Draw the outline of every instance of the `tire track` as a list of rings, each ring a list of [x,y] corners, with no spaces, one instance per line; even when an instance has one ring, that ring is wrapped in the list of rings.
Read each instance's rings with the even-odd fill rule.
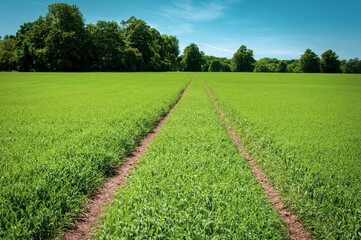
[[[180,96],[167,113],[157,124],[155,128],[147,134],[147,136],[143,138],[139,146],[127,156],[117,170],[115,176],[106,179],[102,187],[98,189],[93,197],[87,200],[88,204],[89,204],[85,212],[81,213],[75,223],[75,226],[73,230],[68,230],[63,233],[63,239],[68,240],[74,240],[89,239],[91,238],[93,229],[98,225],[100,215],[102,214],[104,206],[113,198],[117,190],[125,184],[127,178],[143,154],[144,154],[155,137],[169,117],[171,113],[178,105],[183,98],[192,82],[193,82],[193,77],[186,86]]]
[[[281,201],[279,192],[275,189],[265,173],[261,170],[260,166],[256,163],[252,157],[248,152],[244,146],[241,140],[232,128],[222,112],[219,108],[213,96],[208,87],[203,80],[201,75],[201,81],[204,86],[208,96],[219,117],[226,128],[229,135],[240,152],[244,156],[257,180],[262,186],[269,200],[282,218],[286,224],[288,228],[289,236],[292,239],[303,240],[312,239],[312,234],[304,229],[301,222],[298,220],[296,215],[292,213],[286,205]]]

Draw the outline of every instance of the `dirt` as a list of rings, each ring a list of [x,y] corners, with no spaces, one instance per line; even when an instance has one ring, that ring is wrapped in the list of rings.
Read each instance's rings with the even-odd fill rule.
[[[272,184],[265,173],[261,170],[260,166],[256,163],[252,157],[248,152],[244,146],[242,142],[233,129],[231,128],[229,123],[220,110],[217,105],[207,85],[201,80],[210,99],[220,118],[227,129],[229,135],[239,150],[246,159],[253,173],[258,181],[262,186],[267,196],[272,204],[288,227],[289,231],[289,237],[292,239],[302,240],[311,239],[312,235],[310,232],[306,231],[302,225],[301,221],[299,221],[296,215],[290,211],[288,207],[280,201],[280,195],[276,188]]]
[[[86,211],[79,215],[74,225],[74,228],[63,233],[63,238],[67,240],[74,240],[89,239],[91,238],[93,229],[98,225],[99,218],[103,211],[104,206],[112,199],[116,191],[125,184],[127,178],[141,157],[146,151],[157,134],[169,117],[170,113],[175,109],[183,98],[193,80],[193,78],[187,85],[183,92],[174,105],[170,109],[166,115],[159,121],[157,125],[141,142],[139,146],[124,159],[124,161],[117,170],[116,175],[107,179],[101,188],[98,189],[92,198],[87,200],[88,205]]]

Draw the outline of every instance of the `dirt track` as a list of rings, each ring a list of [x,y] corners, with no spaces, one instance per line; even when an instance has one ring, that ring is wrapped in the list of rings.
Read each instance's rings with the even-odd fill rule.
[[[90,239],[92,234],[92,230],[96,227],[104,206],[112,199],[117,189],[125,184],[127,176],[129,175],[136,164],[148,148],[151,143],[168,118],[170,114],[177,106],[184,96],[193,79],[188,84],[179,98],[164,117],[150,133],[142,140],[140,145],[126,158],[125,157],[124,162],[118,169],[116,175],[106,180],[102,188],[98,189],[93,198],[88,200],[88,205],[87,210],[78,217],[74,229],[64,232],[63,238],[69,240]],[[239,138],[231,127],[230,127],[228,122],[218,107],[209,89],[201,78],[201,80],[212,103],[224,125],[225,125],[230,136],[239,150],[247,160],[256,178],[263,188],[270,201],[288,227],[289,231],[289,235],[291,239],[298,239],[303,240],[310,239],[312,235],[303,228],[302,223],[298,220],[296,215],[290,212],[286,205],[281,202],[279,193],[273,186],[266,175],[255,162],[252,157],[247,151]]]
[[[80,215],[77,219],[73,230],[69,230],[63,233],[63,238],[67,240],[73,240],[90,239],[92,235],[92,231],[97,225],[104,206],[112,199],[117,189],[125,184],[127,176],[129,175],[136,164],[148,148],[155,137],[169,117],[170,113],[178,106],[178,104],[183,98],[193,80],[193,77],[176,102],[162,119],[158,123],[156,127],[142,140],[139,146],[124,159],[124,161],[118,169],[116,175],[107,179],[102,187],[98,189],[92,199],[88,199],[88,206],[85,212]]]
[[[298,220],[296,215],[291,212],[286,205],[281,202],[279,192],[273,187],[271,183],[266,174],[262,171],[260,167],[253,159],[244,146],[242,142],[230,125],[225,117],[218,107],[208,87],[201,77],[201,80],[206,89],[206,91],[213,105],[224,125],[227,129],[229,135],[239,150],[248,162],[251,169],[257,180],[262,186],[267,196],[274,207],[278,212],[281,217],[286,224],[289,230],[289,236],[291,239],[304,240],[312,238],[312,234],[304,229],[301,222]]]

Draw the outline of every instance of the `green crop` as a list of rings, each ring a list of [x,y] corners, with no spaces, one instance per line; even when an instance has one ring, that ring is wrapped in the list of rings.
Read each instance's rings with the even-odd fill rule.
[[[206,82],[217,99],[218,104],[249,150],[282,193],[283,199],[300,218],[316,239],[361,239],[361,79],[359,75],[296,74],[212,74],[202,75]]]
[[[76,215],[84,206],[84,200],[92,194],[96,188],[100,186],[105,177],[113,173],[114,169],[129,152],[138,144],[140,140],[168,110],[175,101],[186,84],[191,79],[191,74],[177,74],[167,73],[157,74],[145,73],[139,74],[87,73],[76,74],[54,73],[0,73],[0,187],[0,239],[47,239],[55,236],[74,219]]]
[[[184,98],[173,112],[128,180],[126,186],[118,191],[115,198],[107,208],[102,218],[101,223],[96,233],[96,239],[271,239],[285,239],[287,235],[282,222],[278,215],[271,206],[260,185],[255,179],[248,165],[237,149],[228,135],[226,130],[216,113],[206,93],[203,86],[197,78],[191,85]]]

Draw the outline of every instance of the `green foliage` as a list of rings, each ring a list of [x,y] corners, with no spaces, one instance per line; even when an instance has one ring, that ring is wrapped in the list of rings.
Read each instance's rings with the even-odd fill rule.
[[[192,43],[190,45],[185,48],[183,54],[181,62],[181,69],[184,71],[201,71],[202,68],[201,68],[204,61],[202,54],[199,50],[198,46],[196,44]]]
[[[5,36],[4,39],[0,39],[0,70],[10,71],[16,69],[16,41],[14,36]]]
[[[271,179],[273,184],[281,191],[284,200],[298,216],[306,227],[311,230],[315,239],[359,239],[361,235],[361,166],[360,162],[361,130],[361,80],[359,75],[277,74],[269,75],[265,74],[259,75],[245,74],[231,75],[223,74],[221,82],[218,75],[204,74],[204,78],[214,94],[218,97],[218,103],[236,131],[244,142],[247,148]]]
[[[331,50],[327,50],[322,54],[321,63],[321,68],[322,72],[327,73],[340,73],[341,71],[341,63],[338,59],[338,57],[335,52],[334,52]]]
[[[333,51],[329,50],[324,53],[321,62],[317,55],[308,48],[299,60],[280,60],[273,58],[263,58],[255,62],[253,51],[242,45],[233,56],[232,60],[205,55],[195,44],[188,46],[184,51],[184,55],[179,57],[179,41],[175,36],[161,35],[159,31],[151,27],[144,21],[133,16],[126,20],[121,21],[120,25],[114,21],[99,21],[95,24],[89,24],[85,26],[83,16],[78,7],[64,3],[49,4],[48,10],[45,17],[41,16],[33,22],[28,22],[21,25],[15,37],[7,37],[0,41],[0,71],[9,71],[13,70],[26,71],[156,71],[196,71],[227,72],[231,71],[238,72],[320,72],[322,67],[323,72],[361,73],[361,64],[358,58],[340,62]]]
[[[177,38],[173,36],[161,35],[156,29],[152,28],[142,20],[132,17],[125,21],[122,21],[120,25],[113,21],[99,21],[95,24],[84,25],[84,19],[78,8],[64,3],[55,3],[48,6],[48,12],[45,17],[40,16],[36,21],[22,24],[15,38],[6,38],[0,42],[0,70],[41,71],[173,71],[177,70],[177,60],[179,53],[179,43]]]
[[[97,232],[96,239],[247,239],[287,239],[281,220],[265,196],[262,188],[255,179],[246,162],[241,156],[227,133],[225,128],[218,117],[200,81],[196,79],[192,84],[177,108],[174,110],[135,170],[128,179],[125,187],[120,189],[112,203],[106,209]]]
[[[345,60],[341,61],[341,69],[343,73],[361,73],[361,60],[360,60],[357,58],[353,59],[351,59],[348,61]]]
[[[288,63],[287,68],[287,72],[292,73],[300,73],[301,71],[300,67],[300,63],[299,60],[289,60]]]
[[[45,39],[45,55],[47,60],[48,68],[53,71],[78,71],[83,70],[83,64],[81,64],[89,58],[85,46],[85,33],[84,20],[82,15],[78,8],[75,5],[71,6],[65,3],[56,3],[49,5],[45,19],[45,23],[49,28],[49,32]]]
[[[252,72],[254,68],[254,65],[255,61],[253,57],[253,51],[249,49],[244,45],[242,45],[233,56],[232,61],[232,71],[237,72]]]
[[[287,72],[287,65],[286,61],[279,61],[276,68],[275,72],[282,73]]]
[[[301,57],[299,61],[299,64],[301,72],[306,73],[316,73],[320,72],[320,60],[318,56],[312,50],[308,49],[307,49]]]
[[[164,115],[177,98],[190,76],[185,74],[102,74],[98,73],[86,74],[46,74],[0,73],[0,146],[0,204],[0,239],[50,239],[55,237],[63,228],[71,223],[76,215],[84,206],[84,199],[90,197],[96,188],[100,186],[105,177],[113,173],[114,169],[121,161],[139,142],[142,137],[154,127],[156,122]]]
[[[279,60],[274,58],[261,58],[255,62],[255,66],[254,71],[257,72],[276,72],[276,70],[278,66]]]
[[[92,60],[92,65],[90,69],[100,71],[118,71],[123,70],[124,53],[125,49],[125,43],[122,37],[120,30],[120,26],[115,22],[98,21],[96,25],[90,24],[86,25],[86,30],[89,35],[88,37],[91,39],[90,44],[91,44],[90,48]]]
[[[202,67],[202,71],[205,72],[209,71],[210,72],[230,72],[231,70],[231,60],[226,58],[222,58],[211,56],[204,56],[204,61]]]

